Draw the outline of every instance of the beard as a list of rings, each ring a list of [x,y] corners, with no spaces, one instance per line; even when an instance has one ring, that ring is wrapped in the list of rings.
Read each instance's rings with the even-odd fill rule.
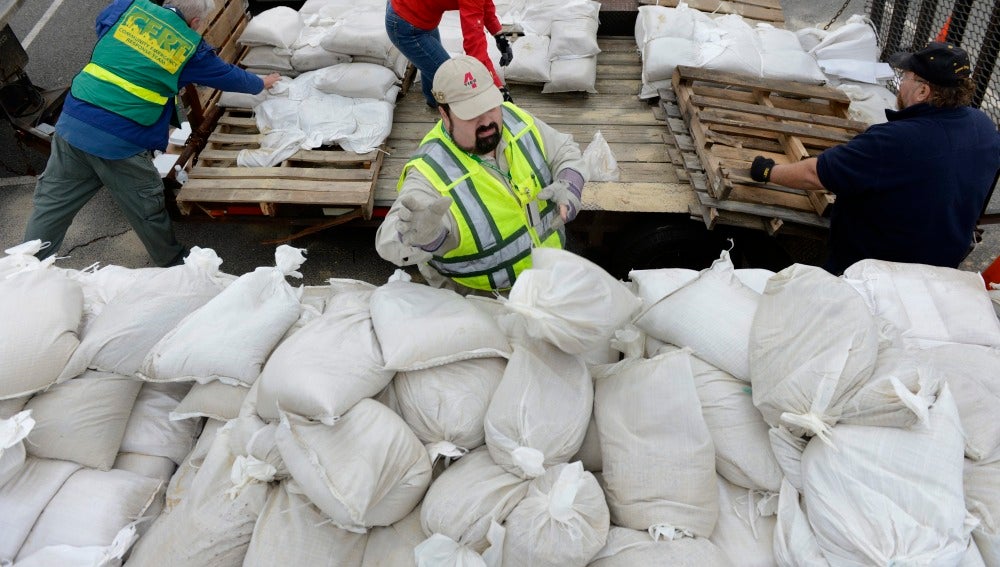
[[[475,145],[471,147],[458,146],[462,149],[467,152],[478,155],[486,155],[492,153],[498,146],[501,139],[501,133],[500,128],[495,122],[477,128]],[[453,140],[455,139],[453,127],[448,130]]]
[[[901,110],[904,109],[904,103],[901,94],[897,93],[896,100],[896,102],[897,110]]]

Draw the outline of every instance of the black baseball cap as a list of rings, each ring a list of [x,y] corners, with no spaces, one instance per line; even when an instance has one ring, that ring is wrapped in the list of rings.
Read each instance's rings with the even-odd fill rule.
[[[911,71],[923,79],[933,84],[946,87],[958,86],[960,80],[971,76],[971,69],[969,57],[965,50],[947,42],[929,42],[926,47],[913,53],[900,52],[893,55],[888,59],[891,66],[906,71]]]

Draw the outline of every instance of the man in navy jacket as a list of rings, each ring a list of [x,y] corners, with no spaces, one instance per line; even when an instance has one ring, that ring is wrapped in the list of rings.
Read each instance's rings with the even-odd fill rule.
[[[809,190],[828,190],[837,196],[831,212],[829,256],[824,268],[837,275],[855,262],[867,258],[951,267],[957,267],[970,249],[976,225],[1000,165],[1000,134],[989,116],[969,106],[975,89],[967,52],[949,43],[933,42],[919,52],[895,54],[889,62],[902,72],[897,99],[899,111],[886,110],[888,122],[873,126],[845,144],[824,151],[820,156],[789,164],[776,165],[770,157],[758,156],[750,167],[753,180]]]
[[[147,0],[116,0],[97,17],[96,28],[98,39],[89,63],[74,79],[53,134],[50,158],[36,185],[33,210],[23,240],[39,239],[49,244],[38,254],[41,259],[57,252],[75,215],[103,185],[107,187],[158,267],[181,264],[188,250],[177,241],[165,206],[162,181],[153,161],[152,150],[166,150],[171,116],[175,113],[175,95],[188,84],[194,83],[228,91],[257,94],[281,78],[275,73],[262,79],[220,59],[197,31],[214,8],[214,0],[166,0],[162,7]]]

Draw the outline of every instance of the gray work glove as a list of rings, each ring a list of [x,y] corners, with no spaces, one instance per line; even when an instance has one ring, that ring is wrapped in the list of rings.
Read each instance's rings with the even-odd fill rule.
[[[429,245],[435,243],[439,244],[446,232],[444,217],[453,202],[451,198],[442,196],[431,203],[425,206],[417,196],[412,194],[400,196],[400,207],[397,214],[398,222],[397,228],[401,241],[406,245],[425,249]]]
[[[582,205],[580,197],[572,191],[570,183],[563,179],[557,179],[540,191],[538,195],[538,199],[552,201],[559,206],[560,217],[564,223],[572,221],[576,216]]]

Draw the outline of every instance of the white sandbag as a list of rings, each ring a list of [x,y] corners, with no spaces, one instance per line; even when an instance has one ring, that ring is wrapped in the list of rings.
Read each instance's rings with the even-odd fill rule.
[[[268,92],[266,89],[257,94],[251,94],[223,91],[221,94],[217,105],[224,108],[237,108],[252,109],[264,102],[268,97]]]
[[[848,112],[848,117],[853,120],[859,121],[869,125],[887,122],[886,109],[898,110],[895,94],[882,85],[871,85],[845,81],[835,87],[848,96],[851,100]]]
[[[352,109],[356,124],[356,129],[349,135],[337,141],[343,149],[361,154],[376,151],[389,135],[393,126],[393,120],[394,104],[399,91],[398,85],[389,89],[385,96],[386,100],[364,99],[357,99]]]
[[[414,549],[423,542],[426,538],[420,523],[421,505],[418,505],[411,513],[401,520],[388,526],[374,528],[369,531],[367,543],[364,552],[363,567],[416,567]]]
[[[135,525],[129,524],[121,529],[109,545],[86,546],[52,545],[43,548],[26,557],[18,560],[15,567],[48,567],[54,565],[58,565],[62,567],[119,567],[122,563],[122,559],[128,551],[138,536]]]
[[[255,418],[238,418],[220,429],[180,502],[167,513],[162,514],[136,544],[128,561],[129,567],[199,567],[238,567],[242,565],[256,522],[265,504],[273,477],[263,476],[256,478],[234,478],[234,473],[243,472],[240,465],[246,462],[246,446],[258,432],[264,430],[264,424]],[[167,507],[172,506],[168,496]]]
[[[996,418],[996,408],[1000,406],[1000,384],[996,378],[1000,368],[1000,350],[972,345],[943,345],[938,347],[917,351],[916,355],[921,365],[937,371],[946,379],[957,405],[965,434],[966,455],[973,460],[993,460],[1000,457],[1000,422]]]
[[[43,248],[41,239],[31,240],[3,250],[6,256],[0,257],[0,278],[6,278],[15,273],[44,269],[53,265],[56,259],[55,255],[50,256],[44,260],[39,260],[35,255]]]
[[[719,499],[719,520],[709,540],[728,556],[732,564],[748,567],[770,567],[775,565],[774,542],[778,493],[763,493],[738,487],[719,475],[717,479]]]
[[[879,350],[874,368],[870,377],[864,384],[844,405],[838,422],[859,425],[874,425],[886,427],[908,427],[918,423],[926,423],[928,409],[933,403],[940,388],[945,382],[945,376],[932,365],[920,363],[917,354],[898,347],[884,345]]]
[[[664,342],[683,347],[690,347],[698,357],[741,380],[749,381],[749,334],[760,295],[743,285],[737,277],[728,252],[724,250],[711,267],[700,272],[697,278],[647,308],[635,319],[635,324],[649,335]]]
[[[760,43],[762,54],[762,77],[767,79],[786,80],[805,83],[821,84],[826,82],[826,77],[814,58],[803,49],[795,33],[789,30],[776,28],[769,24],[760,22],[754,28]]]
[[[598,22],[596,18],[584,17],[569,19],[561,19],[553,22],[550,37],[549,51],[548,55],[550,60],[567,59],[575,59],[584,57],[595,56],[601,51],[597,42],[597,34]]]
[[[0,418],[0,487],[2,487],[9,481],[16,476],[23,466],[27,457],[24,441],[35,426],[35,421],[31,416],[31,410],[20,412],[8,418]]]
[[[101,313],[105,305],[121,293],[145,280],[158,275],[164,268],[157,267],[133,269],[112,265],[104,266],[97,269],[97,264],[81,271],[68,271],[67,274],[81,285],[84,295],[84,319],[80,332],[81,340],[84,336],[90,321]]]
[[[788,480],[782,482],[774,532],[774,556],[776,564],[782,567],[799,567],[805,565],[820,567],[830,565],[822,551],[800,501],[800,493]]]
[[[320,510],[298,492],[293,482],[285,481],[272,490],[257,522],[243,563],[243,567],[271,567],[277,565],[292,565],[306,567],[360,567],[369,535],[349,532],[329,524]]]
[[[762,61],[760,40],[749,25],[740,15],[728,14],[714,19],[711,26],[701,23],[697,24],[694,39],[699,45],[699,67],[711,70],[733,73],[758,78],[762,76]]]
[[[979,520],[979,525],[972,531],[972,536],[986,564],[992,567],[1000,564],[1000,459],[989,462],[975,462],[965,459],[963,478],[966,508],[972,516]]]
[[[38,458],[60,459],[76,462],[84,466],[106,471],[111,468],[119,451],[126,427],[142,383],[136,378],[92,371],[88,371],[83,375],[36,395],[28,402],[26,409],[31,410],[36,424],[27,438],[27,451]]]
[[[830,426],[837,422],[845,404],[868,380],[876,363],[879,332],[863,301],[848,283],[817,267],[795,264],[770,278],[754,318],[750,336],[750,374],[753,385],[753,401],[771,427],[783,424],[795,435],[826,435]]]
[[[561,567],[568,565],[585,565],[605,545],[610,524],[609,512],[601,487],[592,474],[584,471],[581,462],[552,466],[545,474],[531,481],[527,494],[514,508],[505,521],[506,531],[503,554],[504,562],[509,565],[523,565]]]
[[[145,515],[165,487],[164,482],[121,470],[98,471],[82,468],[69,477],[42,512],[18,553],[18,560],[25,558],[46,547],[54,545],[67,545],[76,547],[111,546],[120,530]]]
[[[381,100],[389,100],[385,97],[389,91],[399,80],[393,71],[383,66],[370,63],[362,63],[354,62],[334,65],[317,70],[312,83],[316,89],[324,93],[333,94],[351,98],[367,98]]]
[[[493,520],[486,535],[487,547],[481,554],[473,550],[470,546],[462,544],[440,533],[433,534],[414,548],[414,556],[417,567],[500,567],[504,564],[502,555],[505,535],[505,528]]]
[[[977,273],[942,267],[867,259],[857,262],[845,270],[844,278],[851,280],[865,298],[874,315],[887,321],[893,326],[905,345],[917,347],[934,346],[942,342],[1000,346],[1000,323],[995,315],[981,275]]]
[[[620,173],[617,162],[609,145],[599,129],[583,152],[583,158],[586,164],[588,181],[619,181]]]
[[[440,534],[477,553],[482,553],[490,544],[487,535],[492,523],[502,523],[514,508],[525,496],[529,483],[505,471],[493,462],[485,448],[481,448],[470,453],[449,466],[432,484],[424,499],[421,512],[421,524],[425,534]]]
[[[301,73],[320,69],[340,64],[351,62],[352,57],[349,55],[331,52],[319,46],[306,45],[296,48],[293,52],[290,58],[290,63],[293,69]]]
[[[240,413],[240,409],[249,391],[249,387],[242,385],[232,385],[217,381],[213,381],[206,384],[195,383],[180,403],[169,413],[168,417],[171,422],[203,417],[225,421],[236,418]]]
[[[392,381],[391,387],[394,391],[401,416],[427,448],[432,462],[439,457],[456,458],[485,443],[484,420],[492,398],[504,375],[507,360],[502,358],[490,358],[462,361],[418,371],[400,372]]]
[[[375,286],[366,284],[353,289],[344,288],[330,297],[324,313],[280,344],[271,355],[261,374],[256,401],[257,414],[267,420],[278,420],[280,410],[318,421],[332,424],[362,398],[376,396],[393,378],[393,371],[385,369],[380,346],[375,336],[369,307]]]
[[[646,532],[615,526],[610,529],[607,544],[594,558],[588,567],[629,567],[658,565],[684,567],[696,567],[703,566],[724,567],[731,565],[725,554],[707,539],[699,537],[670,540],[655,540]]]
[[[728,481],[743,488],[779,492],[783,474],[772,450],[767,424],[753,403],[752,390],[747,384],[693,356],[690,360],[698,397],[701,403],[701,411],[715,446],[715,467],[717,472]]]
[[[646,310],[658,301],[696,279],[700,275],[698,271],[682,268],[659,268],[661,269],[631,270],[628,275],[630,280],[636,284],[636,293],[642,301],[642,309]]]
[[[550,80],[543,85],[542,94],[579,91],[593,93],[597,93],[596,85],[597,63],[596,55],[582,58],[568,59],[560,59],[552,61],[550,67]]]
[[[295,415],[282,413],[280,426],[276,434],[278,449],[291,475],[307,497],[339,527],[360,533],[365,532],[367,527],[389,525],[405,517],[422,498],[431,480],[431,463],[423,446],[398,415],[374,400],[363,399],[347,412],[332,426],[308,421]]]
[[[949,389],[944,387],[931,410],[928,427],[915,426],[907,429],[839,424],[830,431],[832,446],[814,439],[802,455],[803,489],[809,519],[824,555],[835,564],[957,564],[966,553],[974,521],[968,522],[962,485],[963,465],[963,437],[957,409]]]
[[[35,523],[53,497],[60,489],[68,478],[82,467],[78,464],[67,461],[28,458],[12,479],[0,486],[0,508],[3,512],[0,516],[0,562],[13,562]]]
[[[874,84],[879,78],[886,78],[884,74],[890,69],[880,70],[876,65],[880,57],[880,49],[876,32],[867,17],[860,15],[854,15],[849,18],[846,24],[820,37],[818,42],[808,50],[827,74]],[[800,33],[800,43],[803,38]]]
[[[677,66],[697,66],[699,62],[699,45],[691,39],[679,37],[671,37],[667,36],[652,39],[645,43],[642,52],[643,65],[642,72],[642,78],[645,83],[651,83],[659,81],[670,81]]]
[[[13,273],[0,280],[0,322],[0,357],[0,399],[22,397],[48,387],[57,381],[79,344],[77,332],[83,313],[83,294],[80,284],[56,269],[42,268]]]
[[[681,38],[691,40],[695,39],[695,30],[698,23],[711,25],[711,19],[707,14],[691,8],[685,3],[679,3],[675,9],[657,5],[645,5],[639,6],[635,29],[637,45],[641,51],[649,41],[663,37]]]
[[[125,453],[131,452],[168,458],[179,465],[191,451],[197,440],[201,425],[198,420],[180,421],[169,421],[169,415],[190,390],[190,385],[185,383],[171,383],[163,384],[145,383],[140,390],[129,418],[121,444],[120,452]]]
[[[244,45],[267,45],[285,48],[290,48],[298,38],[302,28],[302,23],[298,11],[285,6],[279,6],[264,11],[252,18],[239,38],[239,42]]]
[[[284,72],[291,71],[293,67],[290,61],[291,53],[290,49],[278,48],[262,45],[250,48],[240,61],[242,65],[249,68],[266,69],[278,72]]]
[[[715,525],[718,513],[718,500],[715,482],[715,452],[710,433],[702,417],[687,350],[661,354],[651,359],[627,359],[617,364],[592,368],[595,384],[595,413],[603,458],[603,475],[607,499],[613,524],[672,538],[678,535],[708,537]]]
[[[177,468],[177,464],[169,458],[138,453],[129,453],[123,452],[118,454],[112,468],[132,472],[144,476],[162,481],[166,487]]]
[[[507,81],[531,83],[542,83],[550,80],[549,44],[550,40],[548,36],[531,34],[518,37],[511,45],[514,55],[513,59],[504,72]]]
[[[616,330],[624,326],[640,308],[640,301],[624,284],[593,263],[568,251],[552,248],[535,248],[532,252],[532,267],[520,274],[510,291],[506,307],[519,315],[527,337],[546,340],[566,353],[582,355],[588,363],[610,363],[608,342]]]
[[[392,46],[385,28],[385,21],[384,8],[360,8],[345,14],[341,23],[332,27],[321,41],[321,46],[329,51],[356,56],[366,56],[384,59]]]
[[[298,12],[303,16],[309,16],[324,13],[326,17],[336,18],[341,14],[350,10],[359,5],[364,3],[357,0],[306,0]]]
[[[456,292],[408,282],[396,281],[380,286],[371,297],[371,319],[384,359],[386,369],[398,371],[417,370],[468,359],[509,356],[511,349],[504,333],[493,318],[475,307]]]
[[[600,472],[603,468],[603,457],[601,453],[599,433],[597,429],[596,420],[592,412],[591,418],[587,427],[583,442],[578,453],[571,458],[570,462],[578,461],[582,462],[585,470],[594,473]]]
[[[565,353],[543,341],[516,344],[501,381],[490,402],[484,422],[486,444],[494,461],[508,472],[527,479],[541,476],[546,468],[568,461],[581,447],[593,406],[593,384],[583,357]]]
[[[23,397],[4,399],[6,400],[0,400],[0,419],[8,419],[21,412],[28,401],[30,400],[31,396],[23,396]]]
[[[256,380],[265,361],[286,331],[298,319],[300,290],[295,289],[285,280],[286,276],[303,277],[297,270],[305,260],[304,250],[281,245],[275,251],[275,267],[261,267],[240,277],[210,301],[192,313],[164,336],[147,354],[139,373],[144,379],[155,382],[196,381],[203,383],[216,380],[233,385],[250,385]]]
[[[145,356],[153,346],[185,317],[217,295],[231,280],[219,271],[222,261],[213,250],[194,247],[184,261],[184,265],[163,269],[151,277],[138,280],[130,288],[115,295],[105,306],[99,315],[89,324],[83,340],[64,370],[59,380],[66,380],[79,375],[88,368],[129,376],[138,371]]]
[[[180,505],[182,501],[186,499],[194,478],[201,467],[218,433],[227,422],[208,419],[205,424],[195,446],[183,461],[170,479],[165,496],[164,515]]]

